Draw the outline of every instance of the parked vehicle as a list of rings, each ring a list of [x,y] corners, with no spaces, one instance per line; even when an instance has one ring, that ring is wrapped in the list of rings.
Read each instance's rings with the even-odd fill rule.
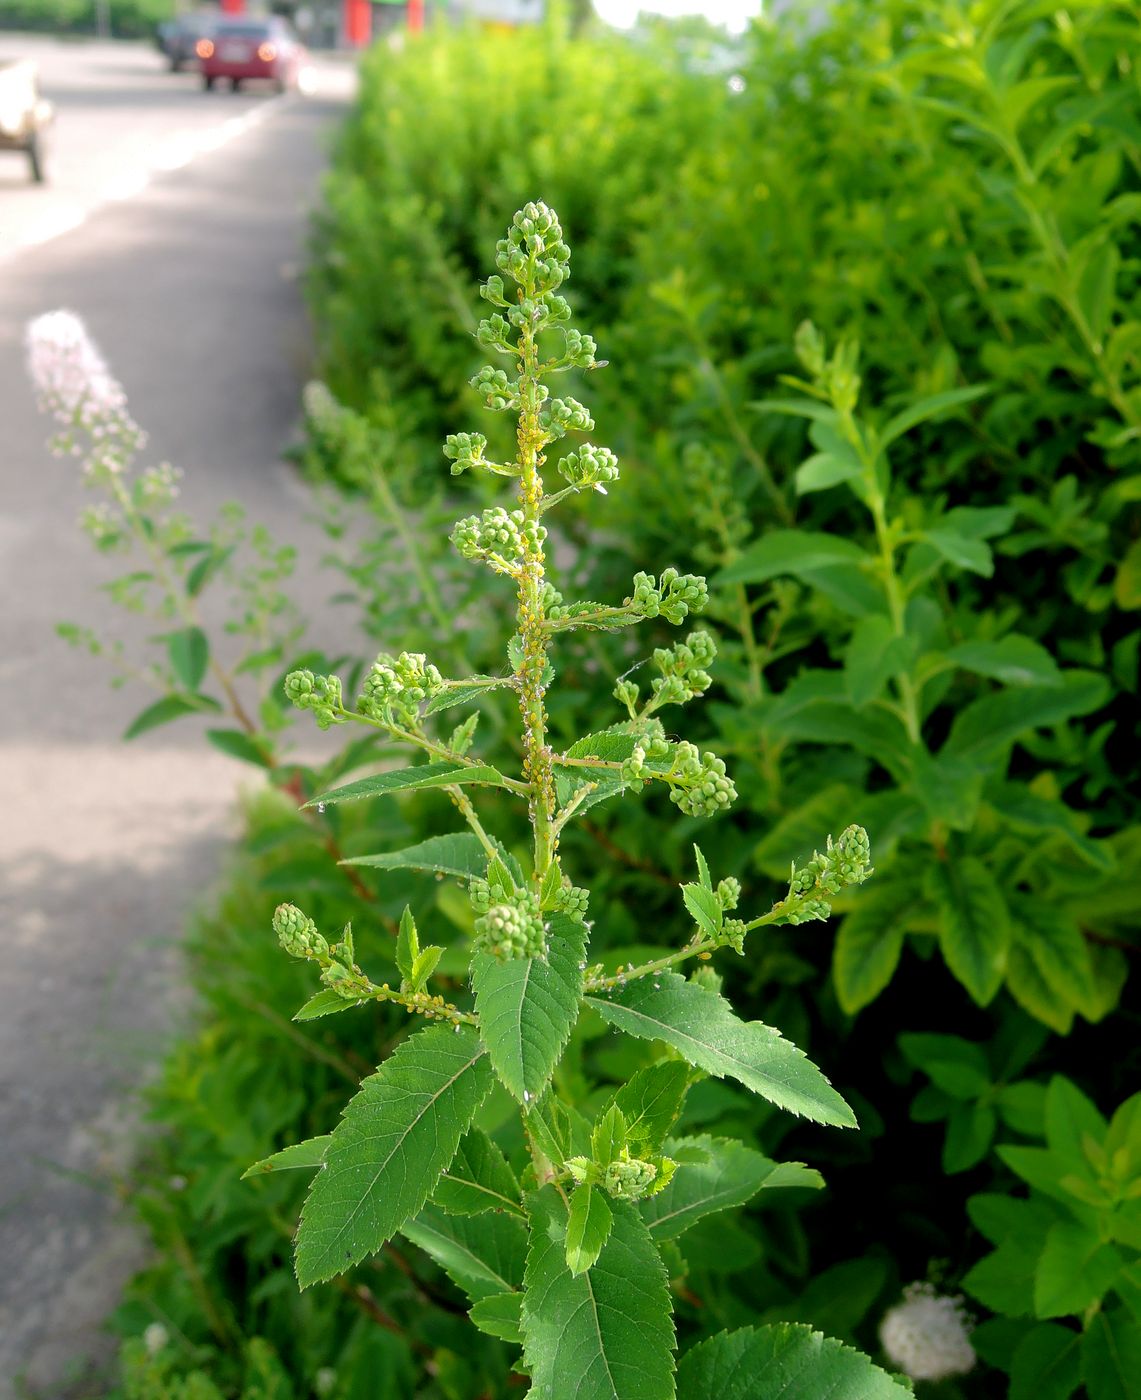
[[[287,22],[278,15],[264,18],[244,17],[218,20],[212,27],[210,34],[200,39],[196,46],[204,88],[210,91],[219,79],[227,79],[234,91],[247,79],[271,81],[281,91],[297,87],[300,73],[307,60],[306,51]]]
[[[40,184],[46,179],[46,137],[54,115],[52,105],[40,96],[37,65],[28,60],[0,60],[0,150],[14,150],[24,152],[29,162],[31,180]]]
[[[159,25],[156,34],[156,42],[159,49],[167,58],[172,72],[178,72],[196,62],[198,42],[209,35],[217,21],[216,16],[211,14],[183,14]]]

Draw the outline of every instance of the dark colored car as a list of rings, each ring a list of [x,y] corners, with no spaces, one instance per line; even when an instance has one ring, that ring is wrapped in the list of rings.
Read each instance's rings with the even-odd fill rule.
[[[215,15],[197,14],[185,14],[159,25],[157,30],[156,41],[160,50],[168,59],[171,71],[178,72],[197,61],[197,42],[209,35],[217,21]]]
[[[216,21],[209,34],[198,40],[196,47],[204,88],[210,90],[220,78],[227,80],[235,91],[246,80],[266,80],[275,84],[279,91],[297,87],[300,74],[307,60],[307,53],[286,21],[276,15],[266,18],[238,17]]]

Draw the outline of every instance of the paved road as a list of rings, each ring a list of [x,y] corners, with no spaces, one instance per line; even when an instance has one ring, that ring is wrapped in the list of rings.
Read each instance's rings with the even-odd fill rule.
[[[296,281],[306,223],[346,85],[346,69],[327,69],[313,98],[203,94],[193,79],[164,74],[157,55],[129,45],[58,47],[31,41],[59,111],[55,189],[30,191],[0,164],[0,599],[0,793],[0,1397],[7,1399],[18,1376],[32,1394],[61,1397],[64,1377],[109,1354],[97,1327],[139,1254],[110,1187],[130,1148],[131,1092],[185,1008],[178,989],[177,937],[193,902],[210,883],[233,823],[231,803],[245,771],[176,726],[122,748],[117,737],[141,698],[108,691],[98,665],[65,649],[52,635],[55,621],[106,618],[95,592],[110,570],[73,528],[86,497],[73,465],[50,458],[22,368],[22,327],[32,315],[64,305],[83,316],[127,389],[134,415],[150,432],[149,456],[183,466],[186,504],[197,514],[235,497],[283,538],[301,543],[308,576],[321,545],[304,519],[306,496],[279,459],[293,428],[308,355],[307,326]]]

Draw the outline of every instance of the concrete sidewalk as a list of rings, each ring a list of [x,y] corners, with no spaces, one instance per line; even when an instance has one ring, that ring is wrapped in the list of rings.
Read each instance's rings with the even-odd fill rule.
[[[82,228],[8,259],[0,289],[0,370],[4,431],[0,509],[0,670],[6,702],[0,712],[0,902],[4,912],[0,967],[0,1396],[99,1394],[98,1381],[68,1390],[68,1378],[97,1376],[115,1349],[99,1326],[141,1256],[114,1189],[137,1131],[134,1092],[186,1011],[177,947],[187,913],[209,888],[232,830],[234,793],[253,771],[206,748],[191,727],[175,725],[123,747],[118,736],[148,696],[110,691],[100,664],[70,651],[52,635],[58,619],[105,625],[113,615],[97,588],[121,569],[96,555],[73,523],[88,499],[73,464],[50,458],[22,365],[22,329],[28,317],[64,305],[83,316],[129,394],[133,413],[149,432],[148,461],[170,460],[185,469],[184,506],[202,518],[230,498],[302,551],[299,596],[319,599],[330,591],[317,572],[322,539],[305,517],[308,498],[280,457],[297,421],[299,390],[307,369],[309,338],[297,282],[308,218],[340,105],[288,98],[228,145],[154,181],[136,197],[93,211]]]

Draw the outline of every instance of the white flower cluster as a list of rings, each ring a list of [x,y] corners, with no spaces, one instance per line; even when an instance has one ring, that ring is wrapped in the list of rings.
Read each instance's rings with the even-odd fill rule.
[[[28,324],[26,332],[27,365],[42,410],[51,414],[65,431],[82,430],[90,435],[96,445],[88,470],[95,464],[121,471],[129,454],[143,443],[143,435],[128,413],[126,395],[80,318],[70,311],[60,310],[41,315]]]
[[[879,1336],[886,1355],[895,1366],[913,1379],[935,1381],[970,1372],[975,1363],[976,1355],[969,1339],[970,1322],[960,1298],[937,1294],[930,1283],[909,1284],[904,1290],[904,1301],[888,1311],[881,1322]]]

